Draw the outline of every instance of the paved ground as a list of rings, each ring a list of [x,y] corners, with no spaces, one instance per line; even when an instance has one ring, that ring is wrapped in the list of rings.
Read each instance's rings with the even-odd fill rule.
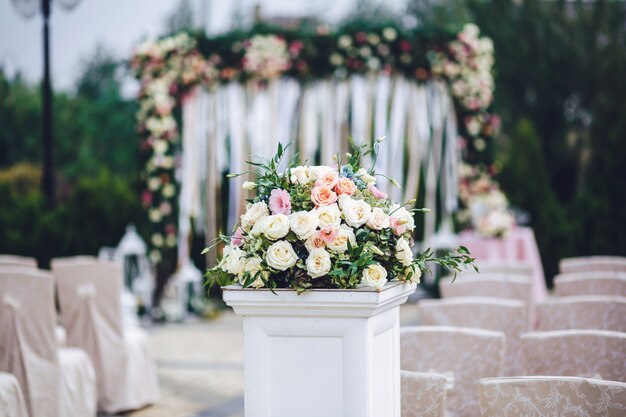
[[[156,405],[131,413],[128,417],[243,417],[243,347],[242,320],[228,309],[215,320],[149,327],[151,346],[157,363],[161,389],[161,400]],[[408,304],[401,307],[401,323],[405,325],[417,323],[417,310],[415,304]]]

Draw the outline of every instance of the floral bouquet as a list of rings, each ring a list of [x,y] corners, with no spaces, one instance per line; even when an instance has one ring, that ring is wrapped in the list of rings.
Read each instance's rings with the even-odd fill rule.
[[[433,257],[431,250],[414,255],[413,248],[414,213],[429,210],[407,208],[414,204],[414,200],[402,205],[390,200],[385,193],[376,187],[376,174],[372,168],[367,170],[361,166],[361,157],[370,154],[376,161],[378,142],[372,147],[352,145],[354,152],[346,154],[346,163],[336,154],[337,167],[298,165],[295,155],[284,172],[279,172],[278,168],[284,155],[284,148],[279,144],[277,155],[269,161],[248,162],[254,169],[255,181],[243,183],[244,189],[256,191],[232,236],[223,236],[218,240],[226,244],[222,257],[217,266],[206,272],[209,282],[221,285],[240,284],[245,288],[291,288],[301,292],[312,289],[329,288],[349,289],[364,286],[380,289],[390,280],[418,282],[427,262],[432,261],[456,272],[473,265],[473,260],[464,246],[440,258]],[[392,184],[397,185],[396,181],[389,179]]]

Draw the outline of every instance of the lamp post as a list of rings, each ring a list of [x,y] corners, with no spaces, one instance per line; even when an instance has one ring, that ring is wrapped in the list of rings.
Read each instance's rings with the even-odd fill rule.
[[[43,46],[44,52],[43,61],[44,71],[42,83],[42,139],[43,151],[42,188],[48,208],[54,207],[55,203],[55,186],[53,157],[52,106],[52,93],[50,71],[50,44],[49,21],[51,13],[51,6],[52,0],[12,0],[13,4],[19,13],[25,18],[32,18],[40,7],[43,18]],[[56,0],[60,5],[67,10],[74,8],[81,0]]]

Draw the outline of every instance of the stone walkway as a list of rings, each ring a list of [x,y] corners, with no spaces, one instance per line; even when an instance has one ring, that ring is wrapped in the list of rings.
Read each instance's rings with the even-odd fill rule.
[[[128,417],[243,417],[243,328],[241,318],[227,310],[214,320],[156,326],[148,328],[152,350],[156,360],[161,387],[161,399],[156,405],[129,414]],[[408,304],[401,307],[401,324],[417,324],[416,304]]]

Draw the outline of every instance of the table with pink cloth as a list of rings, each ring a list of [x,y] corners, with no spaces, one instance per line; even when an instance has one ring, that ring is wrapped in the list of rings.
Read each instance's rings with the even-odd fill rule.
[[[464,231],[459,234],[459,244],[467,247],[478,262],[483,261],[508,261],[523,262],[531,265],[533,270],[533,298],[535,302],[545,300],[548,294],[540,255],[533,230],[527,227],[517,227],[504,238],[489,238],[483,237],[472,231]]]

